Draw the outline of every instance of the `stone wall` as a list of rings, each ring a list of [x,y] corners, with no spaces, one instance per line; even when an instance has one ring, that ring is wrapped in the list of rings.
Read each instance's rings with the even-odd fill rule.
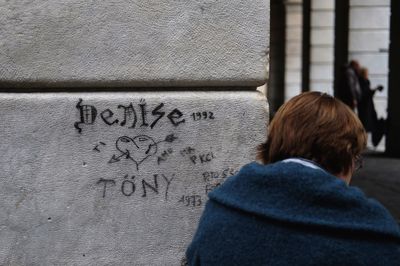
[[[268,1],[173,1],[152,3],[143,1],[58,1],[6,1],[0,4],[0,90],[0,113],[2,144],[0,148],[0,261],[2,265],[180,265],[207,199],[207,193],[236,173],[242,165],[254,160],[256,146],[265,139],[268,120],[268,106],[265,96],[256,90],[256,86],[265,83],[268,51]]]
[[[265,138],[267,115],[264,96],[256,92],[203,92],[157,93],[153,92],[139,93],[86,93],[2,94],[0,112],[2,116],[1,175],[2,184],[0,188],[1,236],[0,261],[8,265],[175,265],[183,258],[185,249],[196,227],[198,218],[207,199],[207,193],[239,170],[243,163],[255,160],[255,145]]]
[[[7,1],[0,4],[1,45],[0,62],[0,85],[11,87],[114,87],[133,86],[137,87],[182,86],[253,86],[262,85],[266,77],[265,67],[268,50],[269,1],[256,0],[250,3],[244,0],[224,1],[208,0],[186,1],[177,0],[152,2],[136,0],[132,1],[124,0],[101,1],[97,0],[84,1],[78,0],[57,1],[41,0],[24,0],[20,1]]]

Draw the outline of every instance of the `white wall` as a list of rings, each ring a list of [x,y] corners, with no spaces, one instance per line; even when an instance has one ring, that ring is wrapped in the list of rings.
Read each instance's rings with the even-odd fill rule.
[[[186,248],[190,242],[210,191],[236,172],[243,165],[255,159],[256,146],[265,140],[268,120],[268,107],[266,97],[255,89],[266,82],[269,47],[269,1],[215,0],[186,1],[94,0],[89,1],[73,0],[58,1],[38,0],[0,1],[0,135],[3,141],[0,150],[0,265],[181,265]]]
[[[320,91],[333,94],[334,61],[334,4],[334,0],[311,0],[311,22],[310,33],[311,37],[310,46],[310,90],[315,91]]]
[[[302,0],[291,0],[286,2],[286,47],[285,70],[285,92],[284,97],[286,101],[301,92],[301,81],[302,71],[301,73],[302,65],[301,61],[302,59],[302,18],[303,20],[302,11]]]
[[[1,37],[0,42],[0,86],[17,87],[133,87],[182,86],[186,87],[211,86],[258,86],[264,84],[266,77],[266,66],[268,53],[269,19],[269,1],[259,0],[249,3],[243,0],[225,1],[164,1],[116,0],[111,1],[95,0],[89,1],[73,0],[59,1],[37,0],[1,1],[0,8]]]
[[[3,265],[180,265],[187,247],[191,240],[209,192],[239,170],[242,165],[254,160],[257,145],[265,140],[268,115],[265,97],[260,93],[255,91],[237,92],[138,92],[74,93],[0,94],[0,117],[3,122],[0,131],[4,145],[0,145],[0,197],[0,260]]]

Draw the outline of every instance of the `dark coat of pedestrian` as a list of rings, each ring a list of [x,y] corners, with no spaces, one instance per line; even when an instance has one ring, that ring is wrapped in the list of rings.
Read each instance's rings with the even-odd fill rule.
[[[358,115],[365,128],[367,132],[372,132],[372,141],[374,146],[377,146],[382,138],[385,132],[385,121],[382,119],[378,119],[378,118],[374,103],[373,98],[377,90],[381,91],[383,88],[382,86],[372,89],[368,75],[368,68],[361,68],[360,71],[359,81],[362,93],[361,99],[357,105]]]

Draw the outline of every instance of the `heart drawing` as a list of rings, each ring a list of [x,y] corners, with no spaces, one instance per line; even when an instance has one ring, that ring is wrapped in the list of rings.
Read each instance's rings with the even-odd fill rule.
[[[130,160],[134,162],[138,171],[139,169],[139,165],[148,158],[156,154],[158,149],[157,145],[162,142],[172,142],[177,138],[172,134],[167,136],[164,140],[156,142],[150,137],[146,135],[139,135],[132,138],[127,136],[122,136],[118,138],[115,145],[120,154],[116,155],[114,154],[108,163],[115,163],[121,161],[121,159],[126,159]]]

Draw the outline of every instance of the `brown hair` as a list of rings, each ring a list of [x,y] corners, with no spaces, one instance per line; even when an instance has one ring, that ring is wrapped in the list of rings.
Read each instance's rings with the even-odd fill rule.
[[[365,79],[368,79],[368,69],[366,68],[361,68],[360,71],[360,76]]]
[[[265,164],[271,163],[293,157],[300,157],[314,161],[331,173],[335,175],[341,173],[347,173],[353,168],[353,161],[362,151],[366,146],[366,134],[363,126],[358,118],[345,104],[333,97],[327,94],[319,92],[305,92],[293,98],[283,105],[276,113],[269,126],[269,132],[267,141],[258,147],[258,158]]]

